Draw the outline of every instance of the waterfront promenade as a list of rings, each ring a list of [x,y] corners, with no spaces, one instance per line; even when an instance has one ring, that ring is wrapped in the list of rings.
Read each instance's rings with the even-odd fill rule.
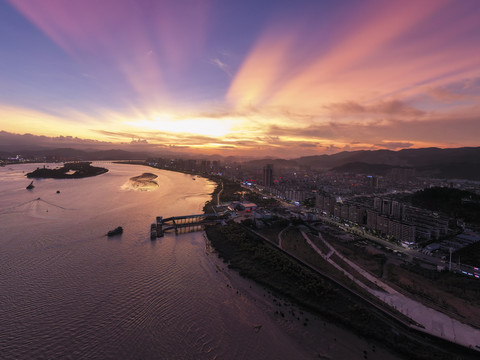
[[[321,256],[333,266],[340,270],[357,284],[382,301],[408,317],[421,326],[409,325],[416,329],[458,344],[480,351],[480,330],[451,318],[447,315],[426,306],[400,293],[379,279],[375,277],[345,257],[333,248],[331,244],[323,238],[320,231],[318,235],[321,241],[327,246],[329,250],[328,254],[323,253],[311,240],[305,232],[301,231],[302,235],[310,246]],[[383,290],[372,289],[333,261],[330,257],[334,254],[369,281]]]

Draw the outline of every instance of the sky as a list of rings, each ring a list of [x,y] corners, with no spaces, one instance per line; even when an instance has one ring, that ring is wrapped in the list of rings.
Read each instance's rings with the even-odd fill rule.
[[[26,141],[82,147],[106,146],[114,149],[119,146],[192,153],[293,158],[300,156],[335,153],[341,151],[438,147],[480,146],[480,0],[337,0],[238,0],[0,0],[0,141]]]

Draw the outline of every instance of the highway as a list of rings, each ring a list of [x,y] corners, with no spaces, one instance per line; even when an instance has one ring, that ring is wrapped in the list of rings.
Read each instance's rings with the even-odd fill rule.
[[[357,235],[376,243],[386,248],[397,251],[405,256],[410,262],[416,259],[432,265],[433,266],[448,266],[444,261],[436,257],[425,254],[417,250],[407,248],[378,237],[368,233],[360,227],[349,225],[349,227],[345,227],[345,224],[334,220],[330,217],[319,215],[320,219],[323,221],[340,228],[344,231]],[[273,198],[280,202],[285,208],[299,212],[305,211],[304,206],[297,206],[287,202],[280,200],[273,196],[266,194],[254,187],[250,187],[243,185],[241,186],[260,195]]]
[[[320,219],[323,221],[340,228],[344,231],[357,235],[374,242],[386,248],[397,251],[403,254],[411,261],[415,258],[433,265],[445,265],[444,261],[436,257],[425,254],[417,250],[413,249],[406,248],[397,244],[378,237],[368,233],[361,228],[357,226],[348,225],[350,226],[345,228],[345,225],[330,218],[325,216],[320,216]]]

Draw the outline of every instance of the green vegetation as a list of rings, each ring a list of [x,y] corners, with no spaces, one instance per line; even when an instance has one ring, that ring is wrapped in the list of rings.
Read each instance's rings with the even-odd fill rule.
[[[215,181],[219,184],[224,184],[222,189],[222,185],[220,185],[220,190],[222,190],[220,197],[220,202],[224,202],[241,201],[244,190],[239,183],[226,179],[222,178],[218,176],[210,176],[209,178],[214,181]]]
[[[379,278],[383,277],[384,266],[387,261],[387,257],[381,253],[373,253],[369,251],[363,246],[358,246],[357,242],[353,241],[349,242],[344,242],[338,241],[338,239],[327,232],[323,232],[323,237],[333,245],[335,249],[352,261]]]
[[[220,193],[220,201],[221,203],[245,200],[246,201],[254,203],[260,207],[275,207],[279,205],[277,200],[269,198],[265,198],[257,193],[243,187],[242,187],[240,183],[232,181],[216,175],[213,175],[208,178],[217,183],[217,186],[212,194],[212,200],[205,205],[204,210],[207,214],[213,212],[212,205],[216,205],[217,194]]]
[[[434,187],[415,192],[409,199],[413,205],[426,208],[435,211],[442,212],[452,217],[464,219],[467,222],[480,224],[480,196],[472,192],[443,187]]]
[[[272,198],[268,197],[266,197],[257,193],[247,189],[245,194],[245,198],[249,201],[256,204],[261,207],[267,208],[278,207],[280,203],[276,200]]]
[[[480,242],[476,242],[461,249],[454,252],[453,256],[453,260],[456,262],[460,260],[462,264],[466,264],[477,267],[480,267]]]
[[[480,306],[480,281],[474,278],[445,271],[440,272],[435,269],[422,267],[418,262],[410,263],[394,264],[402,261],[392,254],[381,253],[373,248],[355,246],[355,242],[344,242],[340,241],[326,231],[322,234],[336,249],[349,259],[364,269],[379,277],[384,277],[392,286],[396,286],[410,297],[428,306],[445,313],[454,318],[477,327],[480,326],[480,311],[476,312],[471,309]]]
[[[476,327],[480,326],[480,311],[477,310],[480,303],[480,282],[476,279],[453,273],[446,271],[439,272],[435,270],[422,267],[418,264],[404,264],[397,266],[388,263],[386,273],[388,281],[409,293],[409,296],[458,320]]]
[[[282,235],[282,247],[284,250],[300,259],[306,263],[336,279],[349,286],[355,287],[355,284],[340,271],[333,267],[316,252],[314,250],[305,240],[299,230],[294,226],[290,226]],[[309,236],[312,240],[313,237],[310,233]],[[323,253],[327,254],[329,250],[328,250]],[[317,237],[318,243],[319,241]]]
[[[77,163],[65,163],[63,167],[56,169],[38,168],[34,171],[25,175],[29,178],[59,178],[63,179],[70,178],[79,178],[95,176],[108,172],[108,169],[103,168],[99,167],[95,167],[91,166],[91,162],[81,162]]]
[[[285,219],[274,216],[272,219],[264,219],[265,227],[260,229],[256,229],[256,231],[266,238],[275,243],[278,244],[278,237],[279,233],[289,225],[289,221]],[[242,224],[248,226],[244,221]]]
[[[270,245],[238,224],[233,223],[223,227],[219,226],[206,228],[207,235],[213,246],[230,268],[238,270],[242,276],[252,279],[261,284],[305,307],[331,320],[344,325],[368,338],[374,338],[382,342],[387,346],[398,351],[411,359],[463,359],[468,351],[427,336],[423,337],[421,341],[408,330],[401,326],[392,327],[392,323],[370,305],[348,291],[299,263],[284,253]],[[454,347],[453,351],[447,350],[450,346]]]
[[[346,323],[356,320],[359,325],[369,317],[364,307],[362,310],[350,308],[351,298],[349,294],[312,271],[304,267],[283,253],[265,243],[259,238],[247,231],[240,224],[231,224],[224,227],[210,227],[206,229],[208,237],[219,254],[228,264],[230,268],[237,269],[241,275],[252,279],[271,288],[289,298],[296,299],[305,306],[315,309],[330,316],[334,316],[335,310],[342,314],[342,320]],[[344,300],[339,301],[340,297]]]
[[[440,276],[436,282],[439,286],[457,297],[462,298],[471,302],[474,304],[480,305],[480,282],[476,279],[466,277],[462,275],[449,272],[442,272]]]
[[[306,199],[301,203],[306,207],[306,208],[311,209],[315,208],[316,204],[316,200],[315,197],[311,197]]]
[[[217,185],[212,194],[212,200],[208,201],[205,205],[203,209],[205,213],[214,213],[213,207],[217,204],[217,196],[220,192],[220,203],[224,202],[241,201],[242,197],[242,192],[245,190],[238,183],[225,179],[219,176],[210,176],[209,179],[217,183]]]

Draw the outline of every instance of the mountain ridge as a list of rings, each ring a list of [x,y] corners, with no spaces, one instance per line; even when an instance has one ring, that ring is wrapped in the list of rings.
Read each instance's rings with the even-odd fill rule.
[[[293,159],[271,158],[264,158],[242,161],[236,157],[216,155],[215,159],[234,161],[242,162],[246,168],[261,168],[267,164],[273,164],[275,169],[279,170],[296,169],[326,170],[339,172],[362,173],[373,175],[385,175],[391,168],[414,168],[419,176],[424,176],[480,180],[480,147],[442,148],[429,147],[431,148],[392,150],[370,150],[344,151],[334,154],[305,156]],[[25,150],[20,153],[25,156],[40,157],[44,156],[60,160],[64,159],[73,160],[138,160],[159,157],[213,158],[207,155],[184,155],[158,152],[132,151],[115,149],[105,150],[93,150],[88,151],[71,148],[55,148],[57,149]],[[13,152],[0,151],[0,156],[6,157],[17,155]]]

